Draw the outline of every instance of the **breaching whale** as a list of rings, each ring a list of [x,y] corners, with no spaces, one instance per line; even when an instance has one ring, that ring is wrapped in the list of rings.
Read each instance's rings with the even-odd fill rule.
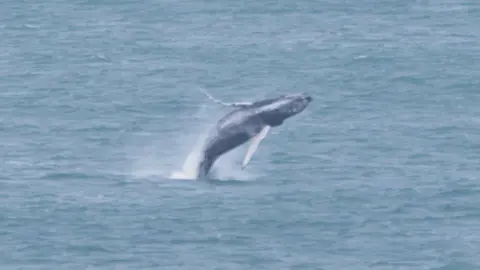
[[[282,125],[285,120],[303,111],[309,104],[312,100],[311,96],[303,93],[295,94],[286,94],[278,97],[260,100],[253,102],[243,102],[227,103],[216,99],[206,91],[202,90],[211,100],[224,106],[235,108],[233,110],[218,121],[215,126],[210,132],[202,149],[201,154],[200,161],[197,167],[197,179],[206,178],[216,160],[222,155],[247,142],[250,141],[250,144],[242,164],[242,170],[246,167],[261,141],[265,138],[271,128]]]

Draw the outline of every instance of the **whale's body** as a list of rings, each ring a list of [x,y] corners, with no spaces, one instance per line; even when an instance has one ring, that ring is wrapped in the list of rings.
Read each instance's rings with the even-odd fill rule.
[[[276,98],[266,99],[255,102],[250,102],[226,104],[216,100],[214,100],[226,106],[234,107],[235,109],[220,119],[211,131],[204,144],[201,154],[201,159],[197,169],[197,179],[206,177],[217,159],[221,156],[247,142],[252,141],[242,164],[242,168],[245,168],[260,142],[268,133],[271,128],[279,126],[283,124],[284,120],[304,110],[312,100],[310,96],[302,94],[296,94],[294,95],[284,95]]]

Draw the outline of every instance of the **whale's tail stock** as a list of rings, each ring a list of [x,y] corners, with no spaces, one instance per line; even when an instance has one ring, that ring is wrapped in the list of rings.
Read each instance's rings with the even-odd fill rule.
[[[196,175],[197,180],[204,179],[205,179],[210,171],[214,161],[211,159],[207,157],[202,157],[202,158],[198,165]]]

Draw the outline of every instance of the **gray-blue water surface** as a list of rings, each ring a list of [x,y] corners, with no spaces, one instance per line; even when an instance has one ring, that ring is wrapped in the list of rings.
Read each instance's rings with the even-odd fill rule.
[[[480,2],[472,0],[406,1],[302,1],[110,1],[74,0],[22,1],[4,0],[0,6],[0,269],[393,269],[479,269],[480,250],[480,186],[478,177],[480,152]],[[200,137],[227,109],[211,102],[200,92],[202,88],[225,101],[246,101],[293,92],[309,92],[315,99],[307,109],[268,134],[245,171],[239,169],[246,148],[239,149],[216,166],[216,180],[209,183],[172,178],[172,172],[179,171]]]

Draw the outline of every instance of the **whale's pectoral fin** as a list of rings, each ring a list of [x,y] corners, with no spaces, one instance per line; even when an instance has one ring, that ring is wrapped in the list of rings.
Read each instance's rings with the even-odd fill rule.
[[[256,136],[251,139],[251,142],[247,152],[244,158],[242,165],[242,169],[244,169],[251,159],[251,158],[258,147],[259,143],[265,138],[271,128],[270,126],[266,125]]]
[[[243,107],[247,107],[253,105],[253,102],[241,102],[227,103],[219,100],[215,98],[211,95],[205,90],[201,89],[202,92],[210,99],[215,102],[227,107],[239,107],[239,108]]]

